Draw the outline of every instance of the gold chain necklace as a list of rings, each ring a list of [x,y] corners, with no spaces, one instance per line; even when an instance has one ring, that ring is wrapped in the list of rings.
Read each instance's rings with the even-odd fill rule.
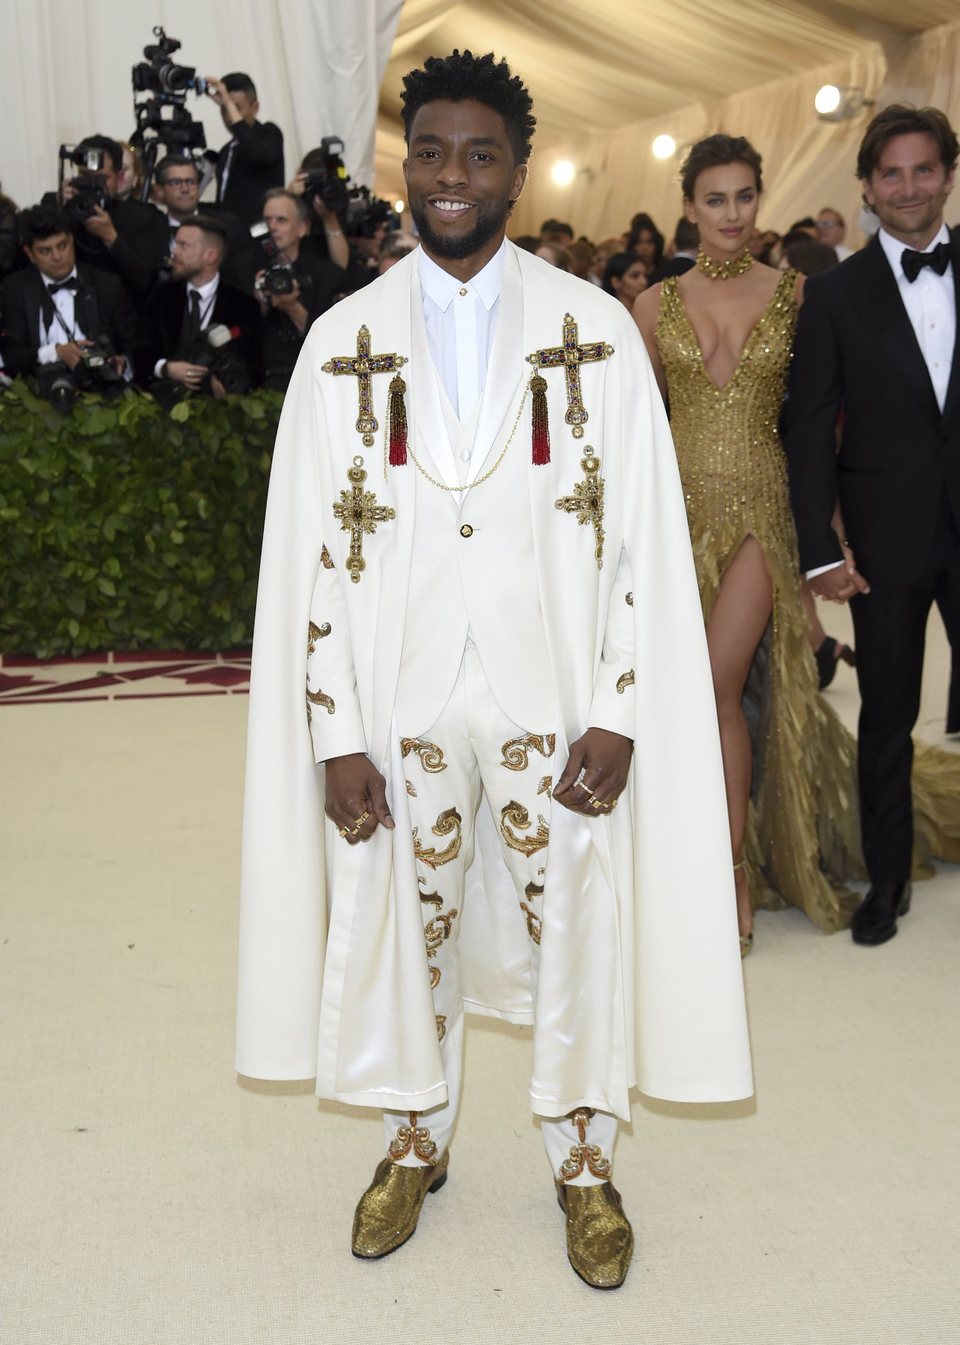
[[[525,384],[515,420],[503,448],[491,468],[482,475],[463,485],[451,486],[438,480],[427,471],[413,452],[412,448],[408,446],[407,453],[425,479],[438,489],[452,493],[466,492],[484,483],[495,473],[501,464],[513,440],[521,419],[527,396],[528,384]],[[385,480],[387,475],[389,435],[386,423],[384,429],[384,474]]]
[[[719,262],[708,256],[701,248],[697,252],[696,264],[699,270],[712,280],[725,280],[745,274],[754,265],[754,258],[748,250],[735,260],[730,260]]]

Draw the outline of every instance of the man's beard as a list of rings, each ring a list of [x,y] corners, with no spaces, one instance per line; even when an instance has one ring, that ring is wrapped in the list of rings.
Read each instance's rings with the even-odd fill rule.
[[[480,250],[504,228],[512,207],[512,202],[507,201],[500,204],[481,206],[475,206],[476,218],[473,228],[469,233],[455,237],[441,235],[434,231],[430,223],[425,205],[410,203],[411,214],[422,242],[429,253],[451,260],[464,260]]]

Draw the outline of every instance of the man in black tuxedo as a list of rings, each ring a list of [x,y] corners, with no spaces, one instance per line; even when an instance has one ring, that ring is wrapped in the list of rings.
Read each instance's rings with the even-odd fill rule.
[[[216,168],[217,184],[217,205],[239,217],[244,227],[248,228],[259,219],[262,202],[266,191],[284,184],[283,135],[274,123],[261,123],[256,119],[259,108],[255,86],[247,74],[236,72],[225,75],[222,80],[208,75],[209,94],[220,107],[222,119],[232,138],[220,152]]]
[[[862,840],[871,886],[852,921],[854,942],[880,945],[896,933],[896,917],[909,909],[912,848],[911,734],[919,709],[926,620],[933,601],[940,609],[952,647],[960,649],[960,357],[957,344],[960,240],[945,229],[943,214],[958,158],[958,140],[942,111],[892,105],[873,118],[860,147],[857,169],[866,203],[878,216],[881,228],[871,244],[836,268],[808,281],[798,323],[784,434],[802,567],[819,597],[838,602],[851,601],[861,699],[858,746]],[[844,433],[837,453],[835,428],[842,408]]]
[[[114,275],[77,263],[74,242],[67,220],[55,207],[39,205],[20,212],[19,223],[22,248],[30,265],[4,278],[0,295],[6,324],[2,342],[3,361],[9,374],[34,375],[39,367],[59,362],[74,373],[94,342],[108,340],[116,372],[126,375],[134,344],[135,316],[124,286]]]
[[[146,303],[135,344],[135,362],[138,380],[165,402],[174,400],[186,391],[206,392],[218,397],[259,385],[261,374],[261,319],[257,301],[221,279],[220,270],[226,248],[226,232],[214,216],[196,215],[183,221],[178,231],[171,264],[171,281],[158,286]]]
[[[121,146],[108,136],[92,135],[80,142],[75,150],[82,159],[76,175],[79,180],[97,184],[107,204],[77,215],[77,190],[69,181],[63,184],[60,203],[70,218],[79,261],[120,277],[135,300],[147,294],[152,287],[167,251],[167,233],[165,222],[154,208],[142,202],[120,199],[117,195],[123,161]],[[87,150],[101,159],[97,168],[84,165]],[[55,193],[49,193],[42,199],[44,205],[57,203]]]
[[[155,206],[165,214],[168,232],[168,254],[172,259],[177,233],[181,223],[201,210],[199,202],[200,173],[196,164],[189,156],[169,155],[158,163],[155,170],[151,194]],[[203,203],[202,213],[215,217],[224,228],[227,239],[227,252],[221,272],[224,279],[241,287],[242,262],[253,249],[253,240],[236,215],[213,204]]]

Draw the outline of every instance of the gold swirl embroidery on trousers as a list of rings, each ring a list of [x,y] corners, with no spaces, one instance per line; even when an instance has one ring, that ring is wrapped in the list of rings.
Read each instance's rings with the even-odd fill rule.
[[[572,1180],[580,1176],[586,1168],[592,1175],[600,1180],[610,1180],[612,1165],[609,1159],[604,1157],[601,1146],[588,1144],[586,1139],[587,1127],[594,1114],[593,1110],[586,1108],[580,1108],[569,1114],[569,1118],[578,1129],[579,1143],[571,1147],[569,1155],[561,1164],[558,1176],[561,1183]]]
[[[439,949],[450,936],[453,922],[459,912],[455,909],[442,914],[442,899],[437,893],[429,894],[420,893],[421,903],[434,906],[438,913],[425,924],[424,929],[426,952],[431,993],[439,985],[441,978],[441,970],[430,961],[436,958]],[[435,1014],[438,1036],[438,1040],[442,1041],[446,1032],[446,1015]]]
[[[451,808],[440,814],[432,829],[433,834],[441,838],[453,834],[453,838],[448,846],[440,850],[433,847],[425,848],[421,842],[418,827],[413,828],[414,856],[434,870],[452,861],[459,855],[462,841],[461,825],[462,819],[456,808]]]
[[[334,569],[335,565],[325,544],[322,547],[320,559],[321,565],[326,569]]]
[[[545,794],[552,799],[552,776],[547,775],[542,777],[538,785],[537,794]]]
[[[417,1125],[418,1112],[410,1112],[408,1125],[398,1127],[396,1137],[390,1144],[388,1150],[389,1156],[394,1162],[398,1162],[412,1153],[423,1162],[431,1165],[437,1162],[437,1144],[431,1139],[429,1129]]]
[[[308,674],[306,690],[306,707],[308,727],[312,724],[312,706],[323,708],[330,714],[335,713],[335,701],[320,689],[315,692],[310,690]],[[307,658],[314,653],[318,641],[331,633],[331,627],[329,623],[324,623],[319,626],[310,620],[308,627]]]
[[[406,780],[405,782],[407,795],[416,799],[417,795],[416,790],[410,781]]]
[[[362,488],[368,476],[363,466],[363,457],[357,456],[347,474],[351,485],[350,490],[341,490],[339,503],[333,505],[333,513],[341,525],[342,530],[351,534],[350,551],[346,564],[352,583],[359,583],[362,573],[366,568],[366,562],[363,556],[363,538],[376,532],[378,524],[396,519],[396,511],[391,507],[378,504],[375,493]]]
[[[528,767],[528,753],[534,750],[544,757],[552,756],[555,750],[556,742],[556,734],[541,735],[527,734],[507,741],[502,747],[502,766],[513,771],[521,771]]]
[[[396,373],[407,361],[404,356],[392,353],[379,355],[371,355],[371,338],[369,330],[365,324],[359,328],[355,356],[333,356],[322,365],[322,371],[337,376],[355,376],[358,381],[358,417],[355,427],[365,447],[373,446],[378,423],[373,413],[372,376],[379,373]]]
[[[418,757],[425,772],[430,773],[439,773],[447,769],[442,749],[437,745],[422,739],[412,738],[402,738],[401,743],[401,751],[404,758],[412,753]]]
[[[525,916],[528,934],[534,943],[539,945],[541,941],[541,934],[542,922],[541,917],[536,914],[526,902],[520,901],[520,907]],[[525,887],[525,895],[530,902],[542,898],[544,891],[544,886],[531,882]]]
[[[604,481],[600,473],[600,460],[588,445],[586,454],[580,462],[585,475],[585,480],[574,484],[573,495],[559,498],[555,502],[555,508],[564,512],[577,515],[578,525],[589,525],[593,526],[595,541],[594,553],[598,568],[602,570],[605,535],[604,530]]]
[[[509,828],[514,827],[521,831],[527,831],[532,825],[528,810],[516,801],[511,801],[501,810],[500,832],[507,845],[511,848],[529,857],[546,846],[549,839],[549,827],[544,817],[539,814],[537,820],[538,824],[536,832],[529,836],[518,836]]]
[[[635,671],[632,669],[620,676],[616,684],[616,689],[618,694],[622,694],[628,686],[635,686]]]

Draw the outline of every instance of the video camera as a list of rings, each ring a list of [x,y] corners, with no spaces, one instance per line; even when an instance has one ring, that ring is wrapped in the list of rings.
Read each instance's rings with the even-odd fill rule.
[[[333,135],[322,139],[319,149],[311,152],[310,159],[311,166],[305,178],[303,196],[305,202],[310,208],[318,197],[326,208],[342,218],[348,209],[351,192],[349,185],[350,180],[342,157],[344,148],[343,141]]]
[[[85,223],[97,208],[106,209],[108,201],[102,174],[106,164],[106,153],[103,149],[64,144],[59,147],[58,188],[66,184],[72,187],[75,194],[64,206],[64,212],[72,227]],[[67,176],[66,164],[71,164],[75,175]]]
[[[250,234],[262,259],[266,264],[265,270],[260,274],[255,282],[255,287],[260,294],[282,296],[292,294],[298,282],[295,272],[290,264],[278,260],[279,251],[270,234],[268,223],[262,219],[251,226]]]
[[[206,141],[202,123],[192,118],[186,107],[186,96],[190,92],[200,95],[208,91],[208,81],[197,76],[195,68],[178,65],[170,57],[182,46],[179,40],[167,36],[162,26],[155,26],[152,31],[157,41],[142,48],[144,60],[132,68],[132,82],[136,128],[130,140],[144,155],[144,179],[140,199],[148,202],[159,145],[167,151],[189,156],[191,151],[205,149]],[[142,94],[150,95],[138,102]]]
[[[50,403],[59,413],[66,415],[72,410],[81,391],[99,392],[105,396],[114,396],[124,390],[125,380],[111,362],[114,352],[108,337],[100,335],[85,349],[81,360],[72,371],[61,360],[37,366],[37,393]]]
[[[400,230],[401,219],[387,201],[373,196],[368,187],[358,187],[352,189],[350,194],[351,198],[344,221],[344,230],[349,237],[370,239],[374,237],[378,228],[384,224],[388,231]]]

